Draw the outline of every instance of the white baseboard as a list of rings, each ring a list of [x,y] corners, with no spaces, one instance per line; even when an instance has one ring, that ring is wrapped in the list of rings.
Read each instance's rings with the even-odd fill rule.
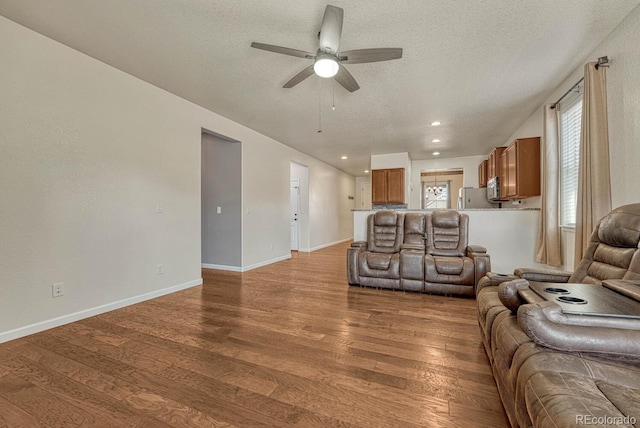
[[[244,272],[257,268],[288,259],[291,259],[291,255],[289,252],[289,254],[279,257],[261,262],[251,265],[246,266],[242,268],[242,272]]]
[[[37,323],[0,333],[0,343],[6,342],[33,334],[56,327],[90,317],[131,305],[199,285],[203,283],[202,278],[192,281],[132,297],[111,303],[73,313]]]
[[[308,249],[301,249],[298,251],[305,252],[312,252],[318,250],[335,245],[349,241],[353,240],[353,237],[349,237],[344,239],[329,243],[318,246]]]
[[[237,272],[245,272],[257,268],[281,261],[286,260],[291,258],[290,254],[271,259],[261,262],[243,267],[231,266],[226,265],[208,264],[202,263],[202,268],[216,269]]]
[[[225,265],[202,263],[201,267],[203,268],[230,271],[237,272],[241,272],[243,271],[242,267]]]

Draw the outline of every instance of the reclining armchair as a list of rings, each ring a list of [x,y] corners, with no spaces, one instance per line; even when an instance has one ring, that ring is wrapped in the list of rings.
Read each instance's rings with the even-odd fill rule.
[[[476,286],[478,282],[490,268],[490,259],[486,252],[486,248],[478,245],[468,246],[468,230],[469,220],[468,215],[451,210],[445,211],[435,211],[426,215],[426,234],[427,238],[426,253],[424,258],[425,270],[425,291],[446,294],[457,294],[474,296],[476,292]]]
[[[348,283],[384,288],[400,289],[400,252],[404,236],[404,214],[392,211],[378,211],[367,218],[367,241],[354,242],[348,250]]]

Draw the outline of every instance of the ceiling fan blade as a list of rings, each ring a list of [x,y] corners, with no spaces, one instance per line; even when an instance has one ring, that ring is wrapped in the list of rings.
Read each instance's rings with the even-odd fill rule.
[[[319,49],[323,52],[334,55],[338,52],[343,24],[344,9],[331,5],[327,5],[324,13],[319,36]]]
[[[312,59],[315,58],[315,54],[308,52],[295,49],[266,44],[257,42],[252,42],[251,47],[272,52],[278,53],[286,55],[304,58],[308,58]]]
[[[295,86],[312,75],[314,74],[313,64],[312,66],[307,67],[297,74],[286,83],[283,87],[284,88],[291,88]]]
[[[338,72],[334,77],[337,82],[350,92],[354,92],[360,88],[358,84],[351,74],[344,66],[340,65]]]
[[[398,59],[402,58],[403,48],[373,48],[371,49],[360,49],[341,52],[338,56],[341,63],[351,64],[377,62]]]

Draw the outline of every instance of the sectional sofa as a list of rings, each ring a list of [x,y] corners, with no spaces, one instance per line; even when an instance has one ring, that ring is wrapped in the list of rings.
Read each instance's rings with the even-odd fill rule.
[[[595,228],[583,257],[574,273],[551,270],[516,269],[512,275],[503,275],[490,272],[478,282],[477,315],[483,341],[506,413],[513,427],[640,426],[640,290],[640,203],[618,208],[602,219]],[[570,290],[577,290],[577,294],[598,291],[594,294],[615,302],[593,313],[584,313],[552,298],[544,298],[547,290],[568,295]]]

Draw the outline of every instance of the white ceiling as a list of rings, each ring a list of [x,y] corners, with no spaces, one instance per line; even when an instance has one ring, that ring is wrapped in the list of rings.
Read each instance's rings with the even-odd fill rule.
[[[362,88],[351,94],[336,83],[313,76],[290,90],[281,86],[312,61],[249,48],[252,41],[316,52],[319,27],[327,1],[309,0],[0,0],[0,14],[62,43],[355,175],[363,175],[372,154],[409,152],[413,159],[430,159],[435,149],[444,157],[487,154],[494,145],[502,145],[517,128],[584,59],[640,1],[636,0],[330,0],[331,4],[344,8],[344,25],[340,50],[380,47],[403,47],[404,55],[401,60],[347,66]],[[322,101],[322,133],[318,133],[320,94]],[[436,119],[444,123],[439,128],[427,125]],[[336,110],[331,109],[333,92]]]

